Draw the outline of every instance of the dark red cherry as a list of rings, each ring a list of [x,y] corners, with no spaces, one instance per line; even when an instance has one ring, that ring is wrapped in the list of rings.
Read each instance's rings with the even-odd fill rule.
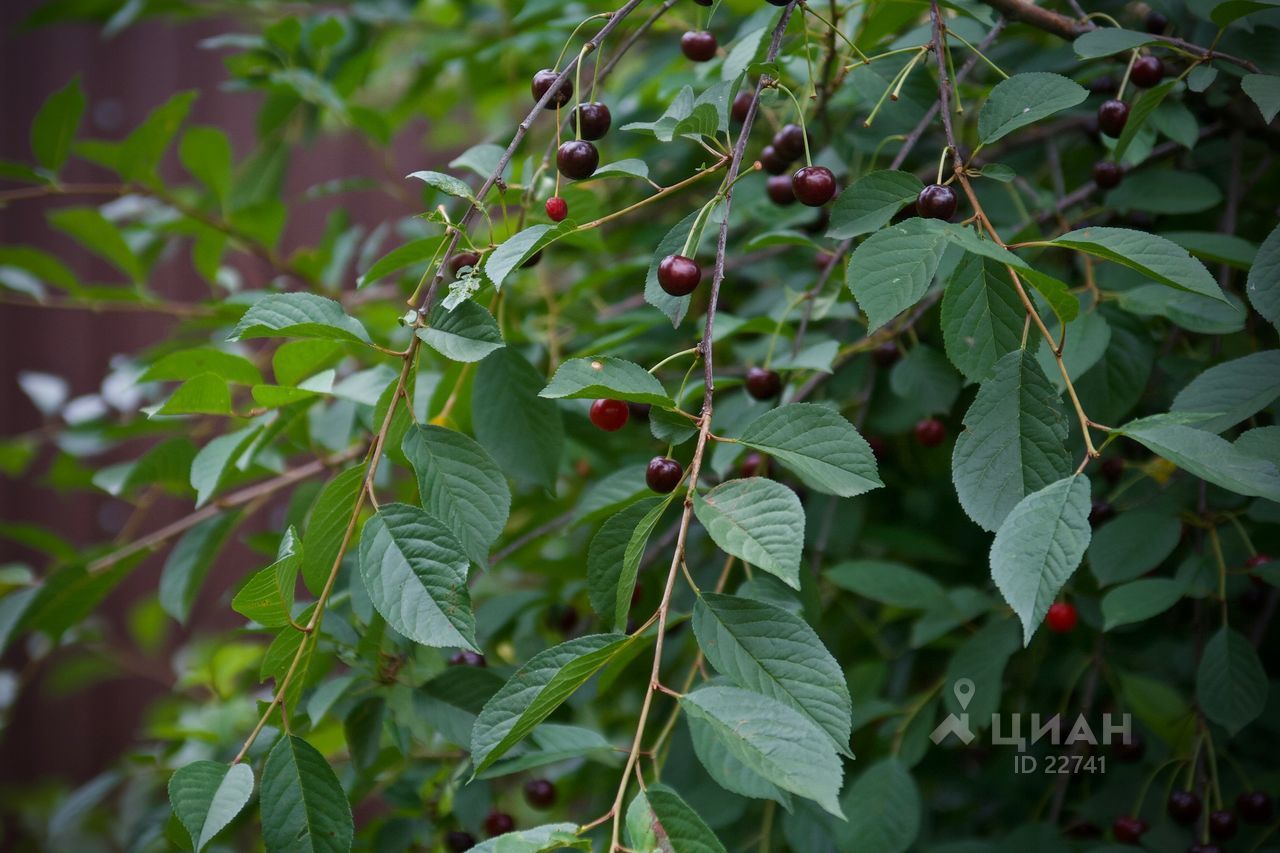
[[[883,368],[887,368],[891,366],[899,360],[901,353],[897,345],[894,341],[886,341],[873,349],[870,354],[873,362],[877,367]]]
[[[1122,101],[1113,99],[1102,102],[1098,109],[1097,114],[1098,127],[1101,133],[1117,139],[1122,133],[1128,118],[1130,110],[1129,105]]]
[[[1208,826],[1210,835],[1221,841],[1229,840],[1235,836],[1238,828],[1235,816],[1232,812],[1225,810],[1217,810],[1210,813],[1208,819]]]
[[[1157,85],[1164,79],[1165,71],[1162,61],[1156,56],[1147,55],[1139,58],[1133,65],[1130,74],[1130,78],[1135,85],[1144,88],[1151,88]]]
[[[547,214],[550,219],[556,222],[564,221],[568,214],[568,206],[566,201],[561,197],[557,196],[553,196],[546,201],[545,208]]]
[[[493,837],[509,833],[515,830],[515,821],[513,817],[506,813],[498,811],[492,811],[486,817],[484,823],[485,830],[488,836]]]
[[[476,846],[478,842],[474,836],[464,831],[454,830],[447,833],[445,839],[445,845],[449,853],[464,853]]]
[[[776,397],[781,391],[781,377],[776,371],[754,366],[748,369],[745,382],[747,390],[750,396],[757,400],[770,400]]]
[[[1167,811],[1170,817],[1177,823],[1185,826],[1193,824],[1200,816],[1202,808],[1201,800],[1194,792],[1185,790],[1176,790],[1170,793],[1167,803]]]
[[[715,36],[708,31],[688,31],[681,37],[681,49],[687,59],[696,62],[705,62],[715,57],[718,45]]]
[[[1272,561],[1272,557],[1268,554],[1260,552],[1249,557],[1244,564],[1246,568],[1256,568],[1266,564]]]
[[[467,666],[481,668],[486,668],[486,661],[483,655],[470,650],[460,650],[449,658],[449,665],[454,666]]]
[[[1102,189],[1110,189],[1119,185],[1123,177],[1123,169],[1117,164],[1110,161],[1098,161],[1093,167],[1092,173],[1095,184]]]
[[[1122,476],[1125,469],[1125,463],[1123,459],[1119,457],[1108,457],[1101,462],[1100,469],[1101,476],[1109,483],[1113,485],[1117,483]]]
[[[957,208],[957,198],[953,189],[946,185],[932,184],[924,187],[917,196],[916,205],[917,214],[921,217],[949,221],[955,213]]]
[[[731,106],[731,116],[732,120],[740,124],[745,121],[755,94],[753,90],[745,90],[736,94]]]
[[[1269,823],[1272,818],[1273,806],[1271,797],[1263,791],[1253,791],[1239,794],[1236,800],[1236,810],[1244,822],[1257,825]]]
[[[597,140],[603,138],[608,132],[611,126],[611,114],[609,109],[605,104],[598,102],[590,102],[579,105],[576,111],[574,126],[580,129],[581,138],[587,140]]]
[[[630,415],[630,411],[626,402],[620,400],[604,398],[595,400],[592,404],[589,411],[589,418],[596,427],[608,432],[617,431],[626,425]]]
[[[743,478],[747,478],[759,475],[763,476],[767,474],[769,467],[769,461],[762,454],[755,452],[751,452],[745,456],[739,464],[738,469],[739,476]]]
[[[1167,17],[1158,11],[1152,10],[1148,15],[1145,21],[1145,26],[1148,33],[1157,34],[1163,34],[1168,27],[1169,22]]]
[[[835,177],[831,170],[822,166],[807,166],[796,171],[792,177],[792,186],[797,199],[807,206],[820,207],[835,197],[837,187]]]
[[[660,285],[665,292],[673,296],[685,296],[693,292],[700,283],[702,276],[700,265],[692,259],[681,255],[669,255],[660,261],[657,272],[657,278]]]
[[[1116,91],[1119,83],[1113,75],[1102,75],[1091,80],[1086,84],[1086,88],[1092,93],[1097,94],[1103,94]]]
[[[946,429],[944,424],[936,418],[928,418],[917,422],[914,428],[914,434],[918,443],[924,447],[931,448],[940,444],[946,439]]]
[[[1100,498],[1091,500],[1091,507],[1089,518],[1091,525],[1098,526],[1104,523],[1114,517],[1115,511],[1113,506],[1107,501]]]
[[[474,267],[480,262],[480,256],[477,252],[471,251],[462,251],[454,253],[449,260],[448,265],[451,273],[455,276],[458,274],[459,270],[465,267]]]
[[[666,457],[654,457],[648,464],[646,472],[646,483],[651,490],[661,494],[669,494],[678,486],[683,476],[683,469],[679,461]]]
[[[529,780],[524,786],[524,796],[530,806],[539,810],[548,810],[555,804],[557,791],[554,784],[549,779],[541,778]]]
[[[559,76],[559,72],[551,69],[542,69],[534,75],[531,86],[532,95],[535,103],[549,90]],[[574,89],[571,79],[566,79],[545,105],[545,109],[552,110],[567,104],[572,97]]]
[[[571,140],[562,144],[557,151],[556,160],[558,169],[561,174],[571,179],[578,180],[589,178],[595,171],[599,164],[599,153],[595,146],[590,142],[582,140]]]
[[[766,192],[771,201],[780,206],[786,206],[794,203],[796,199],[791,177],[782,173],[781,175],[773,175],[768,178],[766,184]]]
[[[805,135],[801,127],[795,124],[786,124],[773,135],[771,144],[778,154],[789,162],[797,160],[805,154]]]
[[[1139,845],[1141,836],[1149,829],[1149,824],[1145,821],[1136,817],[1125,815],[1114,819],[1112,825],[1112,831],[1116,840],[1122,844]]]
[[[783,158],[779,155],[772,145],[767,145],[761,151],[759,160],[763,169],[771,175],[780,175],[785,173],[789,166],[790,161]]]

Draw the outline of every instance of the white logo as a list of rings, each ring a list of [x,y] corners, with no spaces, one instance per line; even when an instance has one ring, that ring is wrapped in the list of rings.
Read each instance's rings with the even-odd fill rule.
[[[939,744],[943,740],[950,735],[957,737],[961,742],[967,745],[975,739],[975,733],[970,729],[967,708],[975,692],[975,684],[970,678],[960,678],[953,684],[953,691],[961,707],[962,712],[959,716],[950,713],[945,720],[935,728],[930,737],[935,744]]]

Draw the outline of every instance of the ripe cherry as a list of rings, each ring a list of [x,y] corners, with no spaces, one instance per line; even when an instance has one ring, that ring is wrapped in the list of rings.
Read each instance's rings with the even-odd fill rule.
[[[1051,631],[1061,634],[1069,633],[1076,627],[1078,620],[1078,614],[1076,608],[1068,602],[1056,602],[1047,609],[1045,623]]]
[[[1245,562],[1245,568],[1255,568],[1266,564],[1272,561],[1272,557],[1265,553],[1259,552],[1249,557]]]
[[[1271,797],[1263,791],[1254,791],[1239,794],[1236,800],[1236,808],[1242,820],[1251,824],[1266,824],[1272,820],[1273,808]]]
[[[539,810],[548,810],[555,804],[557,792],[555,786],[550,780],[543,778],[529,780],[524,786],[524,796],[530,806]]]
[[[1185,826],[1193,824],[1201,814],[1202,803],[1198,795],[1191,791],[1181,790],[1176,790],[1170,793],[1167,803],[1167,811],[1170,817],[1177,823]]]
[[[545,208],[547,214],[550,219],[556,222],[564,221],[568,214],[568,206],[566,201],[561,197],[557,196],[553,196],[546,201]]]
[[[787,124],[778,130],[773,137],[771,144],[778,154],[789,162],[797,160],[805,154],[805,133],[797,124]]]
[[[659,264],[657,274],[659,284],[665,292],[673,296],[685,296],[693,292],[700,283],[702,276],[700,265],[691,258],[679,254],[666,256]]]
[[[946,439],[946,429],[944,424],[936,418],[927,418],[917,422],[914,428],[914,434],[918,443],[924,447],[931,448],[940,444]]]
[[[549,90],[559,76],[559,72],[552,69],[542,69],[534,75],[531,86],[532,95],[535,103]],[[566,79],[545,105],[545,109],[552,110],[562,107],[568,103],[572,97],[574,89],[571,79]]]
[[[1122,476],[1125,469],[1125,464],[1123,459],[1119,457],[1108,457],[1101,462],[1100,469],[1101,476],[1109,483],[1113,485],[1117,483]]]
[[[595,146],[590,142],[582,140],[571,140],[562,144],[557,151],[556,160],[558,169],[561,174],[571,179],[580,180],[588,178],[594,173],[599,164],[599,153]]]
[[[618,431],[628,422],[630,411],[627,404],[621,400],[603,398],[595,400],[592,404],[589,411],[589,418],[596,427],[608,432]]]
[[[661,494],[668,494],[675,490],[683,477],[683,468],[679,462],[671,458],[658,456],[652,459],[648,464],[646,472],[646,483],[651,490]]]
[[[512,832],[515,828],[515,821],[513,817],[506,813],[498,811],[492,811],[486,817],[484,823],[485,831],[490,837],[494,837]]]
[[[1098,161],[1093,167],[1092,173],[1095,184],[1102,189],[1110,189],[1119,185],[1123,177],[1123,169],[1117,164],[1110,161]]]
[[[886,341],[873,349],[870,354],[873,362],[877,367],[883,368],[887,368],[891,366],[899,360],[901,353],[895,342],[891,341]]]
[[[1112,831],[1115,838],[1120,843],[1132,845],[1138,845],[1141,837],[1149,828],[1149,824],[1145,821],[1136,817],[1125,815],[1114,819],[1112,825]]]
[[[574,126],[580,128],[580,135],[583,140],[597,140],[603,138],[608,132],[611,126],[611,114],[609,109],[605,104],[598,102],[581,103],[576,110]]]
[[[1131,68],[1130,77],[1134,84],[1143,88],[1151,88],[1159,84],[1165,76],[1165,71],[1162,61],[1156,56],[1147,55],[1136,60]]]
[[[776,371],[754,366],[747,370],[745,384],[749,395],[756,400],[770,400],[774,398],[780,393],[782,384],[780,375]]]
[[[786,206],[794,203],[796,199],[792,181],[789,176],[784,174],[770,176],[766,183],[766,192],[771,201],[780,206]]]
[[[832,199],[836,193],[836,178],[829,168],[821,166],[806,166],[796,171],[792,177],[792,186],[797,199],[807,206],[819,207]]]
[[[880,436],[872,434],[867,434],[865,438],[877,462],[882,462],[887,456],[889,452],[889,444]]]
[[[754,91],[749,90],[745,90],[738,93],[733,100],[731,107],[731,118],[738,123],[744,123],[748,114],[752,102],[754,98]]]
[[[1115,511],[1113,506],[1107,501],[1100,498],[1096,498],[1091,501],[1091,507],[1089,517],[1090,524],[1093,526],[1099,526],[1114,517]]]
[[[682,36],[681,47],[683,54],[690,60],[696,62],[703,62],[708,61],[716,55],[718,45],[715,37],[710,31],[688,31]]]
[[[520,266],[521,269],[531,268],[536,266],[540,261],[544,252],[540,249],[523,262]]]
[[[481,668],[486,668],[486,661],[483,655],[470,650],[461,650],[450,657],[448,663],[452,666],[467,666]]]
[[[1208,823],[1209,833],[1216,839],[1225,841],[1235,837],[1237,830],[1237,822],[1234,814],[1227,810],[1216,810],[1209,814]]]
[[[457,252],[450,257],[448,265],[451,273],[455,276],[458,274],[459,270],[465,267],[474,267],[480,262],[480,256],[477,252],[471,251]]]
[[[1167,17],[1158,11],[1152,10],[1148,15],[1145,21],[1145,27],[1148,33],[1157,34],[1163,34],[1168,27],[1169,22]]]
[[[1097,94],[1102,94],[1115,91],[1118,85],[1116,78],[1110,75],[1102,75],[1091,80],[1086,84],[1086,88],[1092,93]]]
[[[445,839],[445,845],[450,853],[464,853],[477,845],[477,841],[475,837],[469,833],[464,831],[454,830],[447,833]]]
[[[916,205],[917,214],[921,217],[949,221],[955,213],[957,208],[957,198],[953,189],[947,186],[936,184],[932,184],[924,187],[917,196]]]
[[[1098,129],[1104,134],[1117,139],[1122,133],[1128,118],[1130,110],[1129,105],[1122,101],[1111,98],[1100,105],[1097,112]]]
[[[783,174],[787,171],[790,161],[781,157],[772,145],[767,145],[761,151],[759,160],[763,169],[771,175],[779,175]]]
[[[745,456],[738,466],[738,472],[741,478],[747,478],[759,475],[763,475],[767,473],[769,465],[768,461],[763,455],[756,452],[751,452]]]

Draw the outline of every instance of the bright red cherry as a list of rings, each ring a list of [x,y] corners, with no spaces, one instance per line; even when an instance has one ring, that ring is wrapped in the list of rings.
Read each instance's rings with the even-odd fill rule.
[[[550,780],[543,778],[529,780],[524,786],[524,797],[531,807],[540,810],[550,809],[555,803],[557,794],[555,786]]]
[[[835,177],[831,170],[822,166],[806,166],[796,171],[792,177],[793,190],[797,199],[807,206],[820,207],[835,196],[837,187]]]
[[[582,103],[576,108],[574,126],[580,128],[581,138],[587,140],[597,140],[603,138],[608,132],[611,126],[611,112],[605,104],[598,102]]]
[[[750,367],[747,373],[745,382],[747,390],[750,396],[757,400],[770,400],[776,397],[781,391],[781,378],[776,371],[758,367]]]
[[[682,52],[690,60],[696,62],[705,62],[715,57],[718,45],[715,37],[710,31],[688,31],[682,36],[681,43]]]
[[[1076,626],[1078,621],[1078,614],[1076,608],[1068,602],[1056,602],[1050,606],[1046,614],[1045,623],[1055,633],[1063,634],[1071,632]]]
[[[1130,108],[1128,104],[1115,98],[1102,102],[1098,109],[1097,116],[1099,130],[1104,134],[1117,139],[1123,131],[1128,119]]]
[[[646,472],[646,483],[651,490],[661,494],[668,494],[675,490],[683,477],[683,469],[679,461],[666,457],[654,457],[648,464]]]
[[[545,208],[547,214],[550,219],[556,222],[564,221],[568,214],[568,206],[566,200],[558,196],[553,196],[546,201]]]
[[[1135,85],[1144,88],[1151,88],[1159,84],[1165,76],[1165,71],[1162,61],[1156,56],[1146,55],[1134,62],[1130,74],[1130,78]]]
[[[614,399],[596,399],[592,404],[589,411],[589,418],[596,427],[608,432],[616,431],[624,427],[629,418],[630,411],[626,402]]]
[[[923,188],[918,195],[916,202],[916,207],[918,215],[924,218],[930,218],[949,221],[955,213],[957,208],[957,198],[953,189],[947,185],[931,184]]]
[[[542,69],[534,75],[531,86],[531,90],[535,103],[549,90],[559,76],[559,72],[552,69]],[[566,79],[545,105],[545,109],[552,110],[567,104],[572,97],[574,89],[571,79]]]
[[[693,292],[700,283],[702,276],[700,265],[692,259],[682,255],[670,255],[660,261],[657,272],[657,279],[664,292],[674,296],[685,296]]]
[[[914,428],[914,434],[918,443],[927,448],[932,448],[942,443],[946,437],[946,429],[944,424],[936,418],[927,418],[917,422]]]

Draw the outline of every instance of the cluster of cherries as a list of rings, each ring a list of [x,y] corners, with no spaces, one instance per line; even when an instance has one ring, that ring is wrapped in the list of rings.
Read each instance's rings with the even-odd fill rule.
[[[1235,810],[1220,809],[1210,812],[1207,819],[1208,835],[1216,841],[1228,841],[1237,834],[1239,821],[1254,825],[1267,825],[1273,817],[1273,801],[1265,791],[1252,791],[1239,794],[1235,801]],[[1202,814],[1203,804],[1199,795],[1189,790],[1175,790],[1170,793],[1166,805],[1167,814],[1177,825],[1188,826],[1195,824]],[[1113,820],[1112,833],[1119,843],[1139,846],[1141,837],[1150,829],[1148,821],[1132,815],[1123,815]],[[1221,848],[1215,843],[1194,843],[1187,853],[1220,853]]]
[[[595,101],[580,104],[575,108],[572,118],[572,126],[577,130],[577,138],[562,143],[556,151],[556,164],[560,174],[570,179],[581,180],[591,177],[599,166],[599,151],[593,143],[607,135],[613,118],[607,105]],[[542,69],[533,76],[531,91],[535,102],[540,101],[553,86],[560,75],[554,69]],[[574,93],[572,81],[565,80],[545,104],[546,110],[556,110],[568,104]],[[568,214],[568,206],[564,199],[554,195],[546,203],[546,214],[554,221],[562,221]]]
[[[1130,116],[1130,105],[1121,100],[1112,97],[1101,104],[1097,112],[1097,122],[1099,131],[1109,137],[1120,138]],[[1135,60],[1130,68],[1129,79],[1139,88],[1151,88],[1157,86],[1164,80],[1166,70],[1160,58],[1152,55],[1146,55]],[[1124,175],[1121,165],[1104,159],[1093,166],[1094,183],[1101,189],[1111,189],[1119,185]]]

